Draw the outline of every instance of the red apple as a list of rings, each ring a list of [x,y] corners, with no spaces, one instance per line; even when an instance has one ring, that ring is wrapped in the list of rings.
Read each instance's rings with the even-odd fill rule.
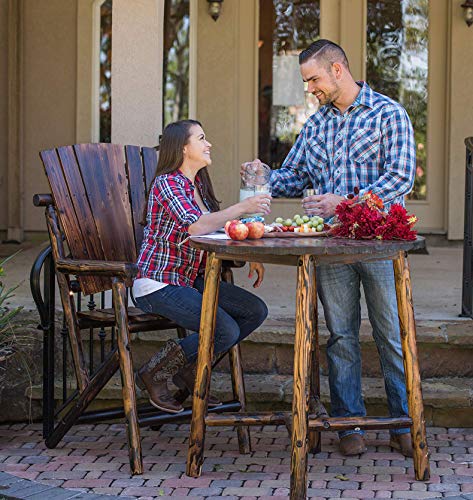
[[[224,227],[225,232],[228,236],[229,235],[228,232],[228,228],[231,223],[235,222],[239,222],[241,221],[235,219],[233,220],[227,221]]]
[[[233,221],[229,224],[228,229],[228,234],[232,240],[243,240],[247,238],[249,230],[247,226],[243,223],[240,221]]]
[[[258,221],[254,221],[256,222],[250,222],[246,223],[247,228],[248,226],[249,231],[248,235],[248,239],[258,239],[263,237],[265,229],[263,223]]]

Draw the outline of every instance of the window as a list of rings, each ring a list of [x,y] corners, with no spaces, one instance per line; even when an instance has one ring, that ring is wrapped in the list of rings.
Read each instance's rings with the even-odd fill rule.
[[[428,89],[428,0],[368,0],[367,37],[367,82],[374,90],[389,96],[402,104],[406,109],[413,123],[417,148],[417,160],[415,184],[410,199],[423,200],[427,198],[427,111]]]
[[[112,36],[112,0],[105,0],[100,6],[100,40],[99,57],[100,61],[99,66],[99,142],[111,142],[111,82]]]
[[[258,157],[274,169],[280,167],[306,120],[316,109],[316,99],[305,93],[303,83],[299,72],[298,53],[319,38],[319,21],[320,9],[318,0],[260,0],[259,56],[258,101],[259,125]]]
[[[189,30],[190,26],[189,5],[189,0],[165,0],[163,54],[163,127],[172,122],[189,117]]]

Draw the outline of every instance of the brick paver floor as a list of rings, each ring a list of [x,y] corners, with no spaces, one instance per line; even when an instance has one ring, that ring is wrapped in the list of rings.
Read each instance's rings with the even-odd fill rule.
[[[231,428],[209,428],[206,440],[206,457],[201,478],[189,478],[184,474],[189,425],[165,425],[158,431],[142,428],[142,442],[145,473],[140,476],[130,477],[124,426],[103,424],[74,426],[56,449],[47,449],[42,441],[40,424],[0,426],[0,471],[38,483],[84,493],[103,494],[144,499],[190,496],[209,499],[221,496],[233,498],[252,499],[278,496],[289,497],[290,441],[285,427],[252,428],[253,452],[249,455],[239,455],[235,431]],[[428,434],[431,457],[431,480],[427,482],[414,481],[412,461],[388,448],[388,432],[369,432],[366,437],[368,450],[362,457],[344,457],[338,452],[336,435],[329,433],[323,433],[323,453],[309,457],[308,497],[321,499],[336,498],[382,498],[415,499],[442,497],[473,498],[473,429],[429,428]],[[57,498],[44,490],[44,498]]]

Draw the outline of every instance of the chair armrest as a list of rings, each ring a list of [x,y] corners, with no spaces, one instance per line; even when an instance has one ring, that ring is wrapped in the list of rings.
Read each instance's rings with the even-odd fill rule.
[[[64,259],[59,259],[56,263],[57,270],[68,274],[81,275],[93,275],[115,277],[119,277],[129,279],[133,279],[136,275],[138,271],[138,267],[135,263],[114,261],[84,260]]]
[[[49,194],[35,194],[33,197],[33,202],[34,206],[39,207],[43,206],[45,207],[54,204],[52,196],[48,193]]]

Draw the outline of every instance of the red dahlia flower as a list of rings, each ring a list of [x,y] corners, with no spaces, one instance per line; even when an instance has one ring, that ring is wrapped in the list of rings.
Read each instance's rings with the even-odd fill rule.
[[[384,205],[381,198],[369,191],[363,195],[344,201],[337,206],[336,211],[336,219],[331,231],[332,236],[345,237],[355,239],[373,239],[373,238],[390,240],[394,239],[415,240],[417,232],[412,229],[417,220],[416,216],[408,214],[405,208],[398,204],[392,205],[388,213],[382,211]]]

